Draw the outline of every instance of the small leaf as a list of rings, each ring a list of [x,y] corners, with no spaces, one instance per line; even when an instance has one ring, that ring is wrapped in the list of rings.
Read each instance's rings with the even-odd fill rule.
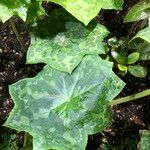
[[[108,45],[112,47],[116,47],[120,45],[119,44],[118,41],[116,37],[111,37],[113,38],[108,39],[107,44],[108,42]]]
[[[70,74],[56,70],[47,65],[36,77],[21,80],[14,84],[9,87],[9,90],[15,104],[13,110],[4,125],[5,126],[15,129],[19,131],[25,131],[29,133],[33,136],[33,148],[37,150],[53,149],[64,150],[76,149],[77,150],[85,150],[88,135],[97,133],[102,131],[111,121],[111,115],[110,102],[123,88],[125,84],[113,73],[112,68],[112,63],[100,59],[99,55],[88,55],[90,56],[85,56],[83,60],[75,70]]]
[[[135,53],[132,53],[129,55],[128,56],[127,64],[132,64],[138,61],[139,59],[139,53],[137,52],[133,52]]]
[[[134,36],[130,42],[136,38],[140,38],[150,43],[150,26],[146,28],[142,30],[141,30]]]
[[[119,48],[117,50],[113,50],[111,51],[111,55],[113,58],[113,59],[117,61],[117,63],[121,64],[125,64],[126,62],[126,55],[125,51]]]
[[[48,0],[50,1],[58,4],[65,8],[65,9],[79,20],[85,24],[86,25],[97,15],[102,8],[105,9],[120,9],[122,8],[123,0]]]
[[[118,67],[120,71],[126,72],[128,68],[127,67],[127,66],[119,64],[118,63]]]
[[[140,57],[141,60],[150,60],[150,43],[146,43],[148,42],[144,43],[139,49]]]
[[[133,75],[136,77],[143,78],[145,78],[147,75],[147,68],[139,65],[129,65],[128,67],[128,71]]]
[[[66,72],[71,73],[75,67],[79,64],[84,56],[88,54],[103,54],[107,53],[107,50],[102,42],[104,38],[108,35],[108,31],[103,25],[97,24],[95,22],[90,24],[87,27],[82,24],[73,18],[63,14],[63,10],[57,10],[50,14],[51,15],[47,22],[45,21],[42,20],[42,24],[40,24],[37,27],[40,32],[37,31],[40,37],[32,37],[30,46],[27,55],[27,63],[30,64],[40,63],[40,62],[48,64],[52,67],[61,71],[65,71]],[[47,29],[43,26],[41,25],[45,25],[45,22],[46,22]],[[46,33],[47,34],[48,32],[48,35],[42,35]],[[57,18],[56,20],[54,19]],[[60,20],[61,17],[61,22]],[[56,31],[54,30],[57,29]]]
[[[141,150],[149,150],[150,148],[150,131],[142,130],[140,130],[141,139],[138,145],[138,149]]]
[[[132,7],[129,11],[125,17],[124,22],[131,22],[141,20],[142,19],[146,19],[144,18],[148,17],[148,14],[144,11],[149,8],[150,8],[150,2],[148,3],[147,4],[147,0],[143,0],[141,1]]]

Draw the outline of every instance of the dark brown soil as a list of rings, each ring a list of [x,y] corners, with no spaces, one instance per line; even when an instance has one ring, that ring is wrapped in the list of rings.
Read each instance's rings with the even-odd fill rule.
[[[6,128],[1,126],[6,120],[9,114],[13,107],[13,102],[9,94],[8,89],[8,85],[12,84],[21,79],[27,77],[33,77],[43,68],[44,64],[30,65],[25,65],[26,52],[21,48],[20,44],[17,39],[15,34],[9,21],[5,23],[1,23],[0,26],[0,87],[0,145],[4,142],[1,136],[3,134],[13,134],[17,132]],[[104,133],[89,136],[88,144],[86,150],[98,150],[102,149],[102,144],[109,144],[113,146],[117,145],[121,145],[120,150],[124,150],[129,149],[129,145],[131,146],[133,142],[133,148],[130,149],[137,150],[135,145],[139,140],[139,129],[149,129],[150,125],[150,97],[145,97],[135,102],[131,102],[115,106],[112,108],[113,114],[113,123],[102,132]],[[132,23],[128,24],[123,24],[123,18],[127,12],[129,8],[135,4],[139,0],[125,0],[126,4],[123,11],[103,11],[103,15],[98,17],[98,21],[103,23],[115,36],[119,37],[123,37],[128,35],[130,31],[129,30],[133,25]],[[127,85],[119,96],[121,97],[136,93],[150,88],[150,71],[146,79],[142,79],[136,78],[129,74],[124,77],[120,77],[126,82]],[[25,23],[17,17],[13,17],[15,25],[21,36],[26,51],[30,43],[30,38]],[[21,147],[23,142],[23,133],[18,133],[16,139],[19,147]],[[52,9],[54,7],[50,5],[45,3],[43,4],[47,9],[50,14],[49,8]],[[140,23],[136,23],[136,28],[130,36],[134,35]],[[143,64],[146,65],[150,68],[150,62],[146,62]],[[55,5],[54,8],[58,8]]]

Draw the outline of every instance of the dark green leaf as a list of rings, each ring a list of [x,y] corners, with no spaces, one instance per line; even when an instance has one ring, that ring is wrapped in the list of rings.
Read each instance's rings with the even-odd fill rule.
[[[34,24],[36,22],[37,18],[42,16],[46,14],[45,11],[42,6],[42,2],[37,2],[36,0],[32,0],[32,1],[29,6],[27,13],[27,16],[26,21],[31,24],[31,23]]]
[[[117,61],[117,63],[121,64],[125,64],[126,62],[126,58],[127,60],[126,56],[126,52],[123,50],[119,48],[117,50],[113,50],[112,49],[111,54],[113,58],[113,59]]]
[[[108,39],[107,44],[108,42],[108,45],[112,47],[116,47],[119,46],[119,43],[116,37],[111,37],[113,38]]]
[[[77,68],[73,72],[71,75],[67,73],[61,72],[54,69],[47,65],[36,77],[28,79],[24,79],[14,84],[9,87],[10,93],[13,99],[15,104],[14,108],[5,124],[4,125],[11,128],[15,129],[19,131],[25,131],[30,133],[33,137],[33,145],[34,149],[39,150],[51,149],[70,150],[70,149],[85,150],[86,145],[87,141],[87,136],[101,131],[111,122],[111,113],[109,102],[121,91],[125,84],[112,72],[112,63],[104,60],[101,60],[99,56],[95,55],[91,56],[86,56]]]
[[[146,28],[142,30],[141,30],[135,35],[131,41],[135,39],[136,38],[140,38],[150,43],[150,26]]]
[[[130,22],[137,21],[142,19],[146,19],[144,18],[148,17],[148,14],[144,11],[149,8],[150,8],[150,2],[147,2],[147,0],[143,0],[141,1],[135,5],[130,9],[128,13],[125,17],[124,21],[126,22]]]

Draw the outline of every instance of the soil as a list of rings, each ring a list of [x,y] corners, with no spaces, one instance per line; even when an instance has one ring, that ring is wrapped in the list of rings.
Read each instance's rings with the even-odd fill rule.
[[[3,133],[7,135],[13,134],[17,134],[15,139],[18,145],[18,149],[22,148],[23,141],[23,137],[24,133],[16,133],[16,131],[8,129],[2,126],[8,117],[9,113],[13,108],[14,105],[12,100],[10,97],[8,89],[8,85],[12,84],[21,79],[28,77],[34,77],[38,72],[42,70],[44,64],[30,65],[25,64],[26,55],[26,51],[24,51],[20,45],[12,28],[10,21],[4,23],[0,23],[0,86],[0,146],[4,142],[2,138]],[[136,145],[140,138],[139,135],[139,130],[144,129],[149,129],[150,125],[150,100],[149,102],[150,97],[145,97],[137,101],[118,105],[112,108],[113,116],[113,123],[108,127],[100,134],[93,135],[89,136],[87,150],[98,150],[102,149],[102,144],[108,144],[112,146],[112,147],[120,145],[119,150],[123,150],[130,149],[136,150]],[[123,18],[127,12],[138,0],[125,0],[125,3],[123,11],[103,10],[102,15],[97,16],[97,20],[105,25],[113,34],[119,38],[129,35],[130,30],[133,26],[133,23],[125,24],[123,22]],[[121,97],[136,93],[150,88],[150,71],[146,78],[142,79],[134,77],[128,73],[125,77],[119,77],[126,82],[126,86],[123,90],[118,97]],[[28,33],[27,28],[25,24],[22,20],[17,17],[12,17],[15,25],[21,36],[22,40],[24,44],[25,50],[27,50],[30,43],[30,37]],[[43,5],[49,14],[51,9],[59,8],[59,6],[45,3]],[[130,36],[134,35],[140,25],[140,22],[137,22],[135,27]],[[145,61],[143,62],[138,62],[150,68],[150,61]]]

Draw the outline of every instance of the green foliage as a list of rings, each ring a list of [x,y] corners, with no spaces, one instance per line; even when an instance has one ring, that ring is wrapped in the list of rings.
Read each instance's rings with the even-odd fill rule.
[[[125,17],[124,21],[127,22],[131,22],[136,21],[147,18],[149,15],[146,10],[150,9],[150,2],[149,2],[146,0],[141,0],[141,1],[132,7],[129,11]]]
[[[107,40],[110,47],[111,45],[111,55],[113,59],[114,60],[108,59],[110,60],[114,62],[115,62],[115,66],[117,66],[119,70],[119,74],[123,76],[127,74],[127,72],[129,72],[136,77],[143,78],[145,78],[147,75],[147,67],[145,67],[138,65],[137,64],[138,61],[143,59],[147,60],[149,56],[148,42],[144,42],[146,44],[144,48],[143,46],[144,46],[143,42],[139,44],[140,43],[138,43],[134,41],[130,43],[129,40],[130,39],[125,39],[122,41],[123,40],[118,40],[115,38],[111,38]],[[132,51],[134,51],[130,54],[128,54],[129,48],[131,52]],[[144,49],[145,47],[145,51],[144,53]]]
[[[54,2],[61,5],[63,7],[69,12],[86,25],[98,14],[101,9],[101,8],[106,9],[120,9],[122,8],[123,0],[62,0],[50,0],[48,1]],[[20,17],[25,21],[26,21],[26,16],[28,21],[34,22],[34,21],[36,17],[44,14],[45,13],[41,5],[41,2],[42,4],[43,0],[37,0],[39,1],[33,0],[20,0],[14,1],[10,0],[6,1],[7,0],[1,0],[0,3],[0,19],[4,22],[14,15],[18,15]]]
[[[138,52],[139,50],[140,55],[140,59],[143,60],[150,60],[150,43],[146,42],[145,41],[142,45],[141,47],[140,45]]]
[[[113,50],[111,51],[111,55],[116,62],[120,64],[126,64],[127,59],[126,56],[126,52],[122,49],[116,49],[118,50]]]
[[[27,63],[32,64],[41,62],[44,63],[48,64],[52,67],[57,69],[61,71],[65,71],[71,73],[74,68],[80,63],[83,57],[87,54],[104,54],[108,51],[107,50],[102,43],[102,41],[108,34],[109,33],[105,27],[99,24],[92,24],[87,27],[80,23],[75,21],[70,21],[74,19],[70,18],[70,19],[63,15],[63,11],[54,11],[56,12],[52,13],[50,18],[47,23],[48,31],[44,27],[45,32],[50,34],[51,35],[43,39],[42,36],[38,38],[37,36],[32,38],[30,47],[29,48],[27,56]],[[54,18],[58,18],[58,16],[61,17],[62,22],[60,23],[59,24],[60,20],[58,20],[58,22],[55,21],[57,25],[61,30],[61,32],[56,31],[54,34],[54,30],[50,28],[54,22],[53,23]],[[41,29],[42,25],[37,29]],[[64,22],[64,24],[61,23]]]
[[[31,23],[31,22],[34,23],[37,17],[45,14],[45,12],[41,5],[41,2],[37,2],[36,0],[15,0],[17,1],[9,0],[1,0],[0,3],[0,19],[4,22],[8,20],[8,19],[14,15],[18,15],[19,17],[25,21],[27,20],[27,21]]]
[[[136,40],[132,42],[131,42],[129,47],[131,47],[129,48],[133,50],[131,51],[138,52],[140,54],[139,57],[140,60],[149,60],[150,58],[150,43],[147,42],[142,40]]]
[[[132,40],[136,38],[140,38],[150,43],[150,26],[146,27],[148,28],[143,29],[136,34],[133,38]]]
[[[140,132],[141,136],[141,140],[139,144],[138,145],[139,150],[149,150],[150,148],[150,131],[142,130]]]
[[[0,150],[18,150],[18,147],[15,140],[16,136],[12,134],[13,135],[4,134],[3,133],[0,137],[2,141],[2,143],[0,143]]]
[[[37,21],[37,18],[41,16],[46,15],[45,11],[42,6],[42,2],[39,2],[35,0],[31,0],[31,2],[28,8],[26,20],[28,22],[26,23],[33,24]]]
[[[1,0],[0,3],[0,19],[4,22],[14,15],[18,15],[20,17],[25,21],[26,20],[27,12],[28,8],[30,4],[30,0],[15,0],[17,1],[9,0]]]
[[[131,8],[130,10],[126,16],[124,21],[127,22],[136,21],[147,18],[148,17],[149,17],[149,21],[150,23],[150,2],[148,0],[145,0],[141,1],[134,6],[133,6],[132,10]],[[140,54],[140,56],[139,56],[141,60],[149,60],[150,58],[149,44],[150,42],[150,24],[145,28],[140,31],[134,36],[130,42],[134,40],[135,39],[139,38],[143,40],[144,40],[143,44],[137,48],[137,50]],[[147,72],[145,70],[143,75]],[[141,69],[144,70],[146,69]]]
[[[94,19],[101,9],[121,9],[124,0],[47,0],[63,6],[68,12],[61,9],[55,10],[45,17],[45,12],[42,6],[42,0],[27,0],[15,1],[9,0],[7,1],[1,0],[0,5],[0,16],[3,22],[10,18],[13,15],[17,15],[27,22],[28,26],[32,24],[29,29],[32,36],[31,44],[27,53],[27,64],[45,63],[46,65],[42,71],[38,75],[33,78],[27,78],[19,81],[9,87],[10,94],[14,101],[15,105],[8,119],[5,124],[5,126],[21,131],[25,131],[29,133],[33,136],[33,150],[57,149],[66,150],[74,149],[85,150],[88,135],[97,133],[102,131],[107,125],[111,123],[112,118],[111,114],[110,101],[121,91],[125,84],[113,73],[112,68],[113,64],[100,58],[98,54],[104,55],[107,60],[113,60],[123,76],[128,72],[137,77],[142,78],[146,77],[147,73],[147,68],[136,64],[140,60],[146,60],[150,59],[149,55],[150,37],[150,25],[137,33],[129,43],[129,39],[121,40],[114,38],[109,39],[107,48],[103,41],[110,32],[104,26],[97,23]],[[125,22],[137,21],[148,17],[150,13],[150,2],[144,0],[134,6],[125,17]],[[134,51],[128,47],[132,42],[136,42],[137,37],[145,41],[141,45],[137,44],[138,48]],[[30,137],[29,144],[25,146],[30,149],[32,146]],[[111,50],[110,55],[106,55],[109,47]],[[142,140],[140,147],[146,140]],[[110,148],[106,144],[104,148]]]
[[[128,64],[132,64],[138,61],[139,59],[139,53],[137,52],[133,52],[135,53],[131,53],[130,56],[129,54],[127,60],[128,58],[127,63]]]
[[[118,39],[115,37],[111,37],[113,38],[109,38],[107,42],[109,46],[114,47],[118,47],[119,45]]]
[[[122,8],[123,0],[48,0],[50,1],[58,4],[65,8],[65,9],[79,20],[85,24],[86,25],[98,14],[101,9],[101,8],[106,9],[120,9]]]
[[[86,56],[77,68],[70,74],[58,71],[52,68],[47,65],[36,77],[28,79],[24,79],[10,86],[9,90],[12,97],[15,103],[15,106],[8,119],[4,125],[11,128],[21,131],[26,131],[30,133],[33,137],[33,145],[34,149],[59,149],[63,150],[76,149],[85,149],[87,141],[87,135],[102,131],[111,121],[111,115],[109,101],[113,99],[122,89],[124,87],[124,83],[112,72],[112,63],[100,59],[99,56],[94,55],[92,56]]]
[[[128,68],[127,67],[127,66],[119,64],[118,65],[119,70],[125,72],[126,73]]]
[[[129,66],[128,67],[128,71],[133,75],[140,78],[145,78],[147,75],[147,68],[139,65],[131,65]]]
[[[47,64],[42,71],[36,76],[32,78],[27,78],[19,81],[9,86],[10,95],[14,101],[15,105],[8,119],[4,125],[13,129],[20,131],[25,131],[33,136],[33,150],[57,149],[66,150],[84,150],[86,146],[88,135],[97,133],[102,131],[105,127],[111,123],[112,117],[111,113],[110,102],[123,88],[125,84],[112,71],[113,64],[100,58],[99,54],[105,55],[107,60],[111,58],[116,61],[120,71],[124,74],[128,71],[133,75],[137,77],[146,77],[148,71],[145,67],[135,64],[139,59],[144,60],[149,59],[150,26],[138,32],[132,40],[138,37],[146,41],[143,43],[148,43],[135,52],[126,51],[125,47],[127,42],[113,38],[108,40],[108,44],[111,49],[111,56],[106,56],[108,49],[103,42],[105,37],[109,34],[108,30],[102,25],[98,24],[95,20],[91,21],[98,14],[101,9],[122,9],[123,0],[47,0],[63,6],[70,14],[62,9],[55,10],[48,15],[41,18],[46,13],[42,7],[42,0],[22,0],[18,1],[7,0],[9,1],[1,0],[0,5],[0,19],[4,22],[13,15],[17,15],[28,23],[30,32],[32,35],[31,44],[27,53],[27,64],[43,63]],[[149,16],[150,2],[142,1],[133,7],[129,12],[125,18],[125,22],[135,21],[143,19]],[[29,141],[25,139],[26,143],[23,148],[27,149],[32,147],[32,138],[28,137]],[[15,149],[8,144],[10,149]]]

